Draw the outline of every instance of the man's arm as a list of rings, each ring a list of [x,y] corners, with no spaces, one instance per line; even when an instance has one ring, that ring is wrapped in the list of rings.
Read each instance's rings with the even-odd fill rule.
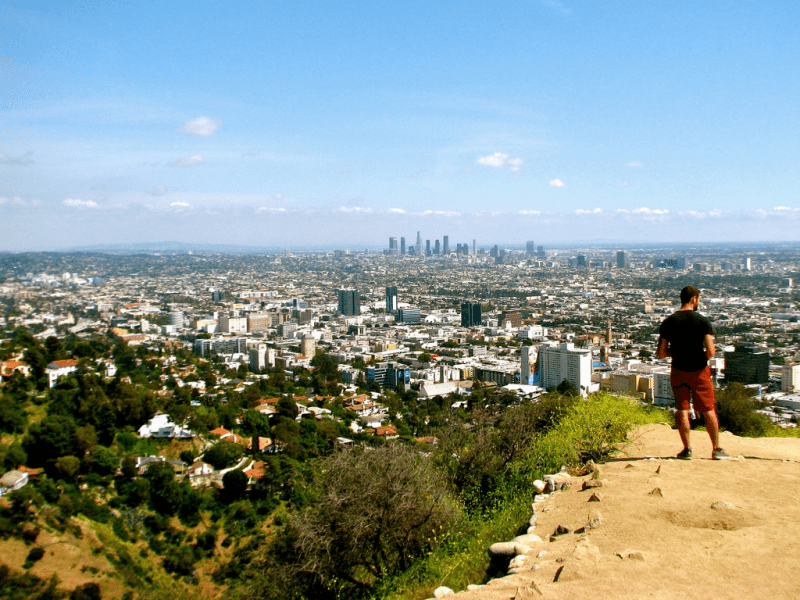
[[[716,352],[715,345],[714,337],[709,334],[705,335],[703,343],[704,345],[706,357],[709,359],[714,357]]]
[[[668,340],[660,336],[656,356],[659,358],[665,358],[670,356],[668,345]],[[713,345],[713,337],[712,339],[712,347]]]

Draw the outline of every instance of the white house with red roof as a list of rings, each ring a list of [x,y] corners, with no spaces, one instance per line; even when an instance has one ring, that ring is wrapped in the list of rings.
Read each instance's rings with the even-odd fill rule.
[[[57,360],[48,364],[45,372],[48,377],[49,383],[49,387],[54,387],[57,383],[59,378],[70,374],[77,371],[78,360],[72,359],[67,359],[63,360]]]

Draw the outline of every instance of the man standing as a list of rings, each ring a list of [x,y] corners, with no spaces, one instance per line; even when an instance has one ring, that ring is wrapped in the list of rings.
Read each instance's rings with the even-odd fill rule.
[[[719,460],[730,458],[719,445],[719,426],[715,406],[714,390],[707,361],[715,355],[715,349],[712,326],[709,320],[696,312],[699,306],[700,291],[692,286],[686,286],[680,293],[681,309],[668,317],[660,326],[660,335],[657,353],[658,358],[672,357],[671,382],[676,404],[679,432],[684,448],[676,457],[680,459],[689,459],[693,456],[690,441],[690,428],[689,411],[691,398],[696,412],[703,413],[706,428],[713,446],[712,459]]]

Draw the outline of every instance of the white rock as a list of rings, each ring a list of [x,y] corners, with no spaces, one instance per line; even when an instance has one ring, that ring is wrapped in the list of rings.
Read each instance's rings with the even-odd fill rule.
[[[548,553],[546,550],[543,550],[538,553],[537,557],[540,558],[544,556]]]
[[[527,555],[516,555],[509,563],[509,568],[517,568],[522,567],[524,563],[527,558]]]
[[[515,548],[516,544],[513,542],[500,542],[492,544],[489,548],[489,553],[496,556],[514,556],[516,552],[515,553]]]
[[[529,534],[533,534],[536,529],[536,527],[534,526],[530,526],[529,528],[528,526],[527,533]]]
[[[434,591],[434,598],[441,598],[451,594],[455,594],[453,590],[445,586],[441,586]]]
[[[532,553],[532,548],[525,544],[515,544],[514,551],[515,555],[527,555]]]
[[[484,586],[476,584],[468,584],[466,590],[468,591],[472,591],[477,590],[483,587],[485,587]]]
[[[544,483],[543,481],[538,479],[533,482],[533,486],[537,494],[542,494],[546,487],[545,481]]]
[[[530,534],[524,534],[516,537],[511,540],[515,543],[529,545],[542,542],[542,538],[538,535],[528,533]]]

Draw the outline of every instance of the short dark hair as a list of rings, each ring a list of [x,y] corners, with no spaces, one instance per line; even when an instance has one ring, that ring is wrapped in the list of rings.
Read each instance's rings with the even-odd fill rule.
[[[695,287],[690,285],[683,288],[680,293],[680,299],[682,304],[686,304],[690,302],[692,298],[700,296],[700,291]]]

